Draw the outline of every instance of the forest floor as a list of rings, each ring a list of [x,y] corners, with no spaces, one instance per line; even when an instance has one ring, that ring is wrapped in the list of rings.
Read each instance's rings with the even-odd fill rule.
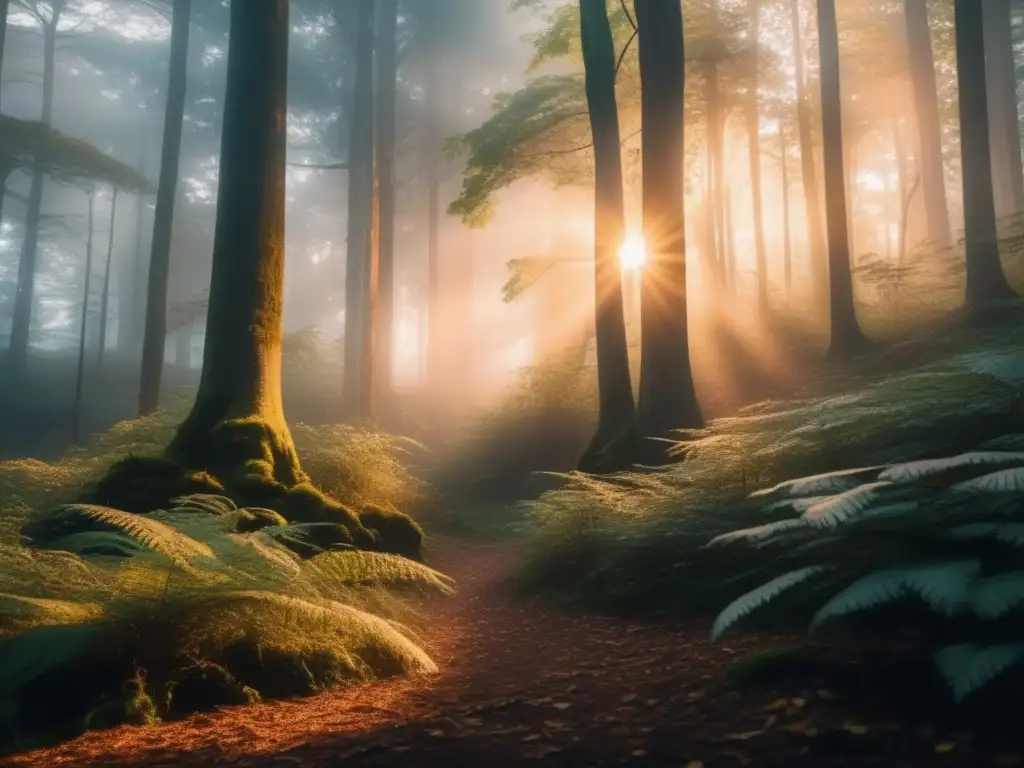
[[[235,766],[253,768],[280,766],[565,766],[648,765],[699,768],[834,766],[1024,766],[1024,748],[954,727],[886,714],[887,694],[851,697],[827,679],[775,678],[770,685],[741,683],[728,670],[752,652],[791,647],[796,638],[775,634],[740,635],[712,647],[705,623],[655,623],[567,613],[516,596],[504,578],[517,557],[513,547],[445,542],[432,564],[459,580],[459,596],[430,606],[430,627],[423,639],[441,669],[435,676],[362,685],[312,698],[234,708],[148,728],[128,727],[90,733],[65,744],[16,756],[0,763],[21,766]]]

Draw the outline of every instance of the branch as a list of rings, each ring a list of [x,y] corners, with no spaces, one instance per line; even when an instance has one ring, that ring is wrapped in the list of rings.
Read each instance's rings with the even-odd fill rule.
[[[638,28],[635,20],[629,10],[626,4],[625,0],[620,0],[620,4],[624,13],[632,28],[635,36],[638,31]]]
[[[556,155],[570,154],[593,147],[592,141],[583,145],[567,149],[547,151],[527,154],[523,156],[529,158]],[[642,129],[638,129],[620,140],[620,145],[624,145],[629,140],[641,133]]]
[[[617,61],[614,72],[614,80],[616,81],[625,57],[630,47],[630,46],[637,37],[638,33],[634,26],[634,31],[624,46]]]

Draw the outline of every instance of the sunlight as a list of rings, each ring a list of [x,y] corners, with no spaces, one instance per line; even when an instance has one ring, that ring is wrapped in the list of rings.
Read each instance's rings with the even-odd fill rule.
[[[620,264],[623,271],[637,271],[643,268],[646,261],[646,245],[643,236],[635,233],[627,236],[620,247],[619,256]]]

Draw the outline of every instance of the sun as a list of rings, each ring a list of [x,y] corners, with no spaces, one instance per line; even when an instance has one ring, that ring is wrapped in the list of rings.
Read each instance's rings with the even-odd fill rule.
[[[638,234],[631,234],[626,237],[621,246],[619,252],[619,258],[621,267],[623,271],[638,271],[643,267],[646,261],[646,245],[643,237]]]

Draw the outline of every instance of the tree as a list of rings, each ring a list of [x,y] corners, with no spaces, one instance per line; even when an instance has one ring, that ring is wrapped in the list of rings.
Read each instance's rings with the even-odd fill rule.
[[[940,247],[948,246],[952,240],[945,185],[939,105],[927,4],[927,0],[905,0],[905,23],[917,124],[922,184],[929,237]]]
[[[102,365],[106,348],[106,340],[109,310],[110,282],[116,230],[116,218],[118,191],[115,187],[112,192],[109,223],[110,227],[104,271],[99,322],[98,363]]]
[[[1024,212],[1024,164],[1022,160],[1012,28],[1011,0],[981,0],[985,43],[986,83],[989,112],[989,129],[995,204],[997,219]]]
[[[377,378],[381,392],[389,392],[392,385],[394,338],[395,274],[395,213],[396,193],[395,178],[396,106],[398,69],[397,26],[399,11],[399,0],[383,0],[380,6],[380,20],[378,32],[377,75],[377,113],[376,130],[379,219],[379,309],[376,345]]]
[[[954,11],[961,139],[961,155],[965,229],[966,303],[970,309],[992,299],[1010,298],[1016,295],[1006,279],[1000,260],[993,193],[989,136],[982,4],[976,0],[955,0]]]
[[[370,419],[373,411],[373,325],[376,300],[376,267],[373,219],[375,202],[374,121],[374,52],[375,0],[357,0],[354,37],[356,41],[356,63],[349,138],[349,162],[345,302],[345,333],[342,401],[345,418],[359,421]]]
[[[167,301],[172,227],[179,172],[181,143],[187,85],[187,64],[190,26],[191,0],[174,0],[167,98],[161,159],[149,270],[138,409],[140,415],[152,413],[158,407],[167,331]]]
[[[672,430],[704,426],[692,379],[688,343],[683,168],[684,159],[683,120],[685,76],[682,14],[680,4],[653,0],[636,0],[641,89],[642,167],[643,182],[642,199],[643,230],[649,253],[641,284],[641,365],[638,407],[638,427],[642,437],[666,437]]]
[[[92,271],[92,264],[95,212],[95,188],[87,191],[88,201],[86,251],[84,266],[83,293],[79,334],[79,344],[76,377],[75,397],[73,407],[73,439],[78,444],[82,438],[82,416],[85,357],[89,300]]]
[[[750,168],[751,195],[753,207],[754,239],[757,270],[759,311],[766,312],[768,303],[768,289],[767,258],[764,231],[762,193],[761,147],[760,140],[759,77],[760,56],[759,51],[761,0],[749,0],[748,11],[750,15],[752,52],[750,65],[751,69],[746,104],[746,116],[748,132],[748,161]]]
[[[838,34],[835,10],[835,0],[818,0],[818,30],[820,51],[822,124],[828,247],[829,302],[831,330],[829,356],[843,358],[864,349],[869,343],[859,327],[855,309],[850,261],[846,196]]]
[[[632,432],[635,418],[635,407],[631,382],[623,305],[622,284],[618,254],[625,232],[625,214],[618,111],[615,90],[616,55],[604,0],[580,0],[580,31],[585,71],[585,84],[594,153],[595,191],[594,234],[595,317],[599,411],[597,431],[581,461],[582,469],[597,469],[607,461],[606,452]]]

